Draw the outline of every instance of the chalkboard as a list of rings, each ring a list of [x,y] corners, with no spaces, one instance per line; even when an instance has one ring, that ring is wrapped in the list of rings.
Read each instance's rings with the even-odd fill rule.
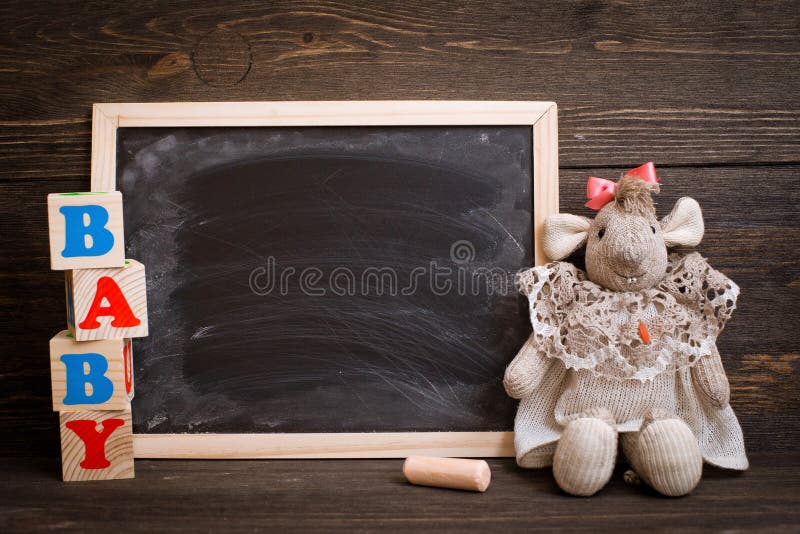
[[[139,437],[189,435],[275,435],[487,432],[508,433],[513,429],[515,402],[502,391],[502,372],[531,332],[524,301],[513,285],[514,274],[534,263],[535,130],[531,125],[201,126],[123,126],[116,128],[115,183],[123,193],[127,256],[146,265],[150,335],[134,341],[134,433]]]

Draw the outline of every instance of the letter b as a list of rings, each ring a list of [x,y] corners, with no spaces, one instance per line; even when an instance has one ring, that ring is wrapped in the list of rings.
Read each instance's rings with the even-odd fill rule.
[[[124,240],[121,193],[117,191],[110,192],[56,193],[48,195],[48,213],[51,266],[53,270],[66,270],[100,268],[115,268],[124,266]]]
[[[66,395],[63,400],[63,405],[94,404],[101,404],[110,400],[114,392],[114,384],[106,375],[108,368],[108,362],[102,354],[94,353],[85,353],[83,354],[65,354],[60,357],[66,368]],[[91,393],[87,394],[87,384],[91,386]],[[88,372],[84,371],[88,365]]]
[[[88,205],[84,206],[63,206],[58,210],[63,214],[65,221],[65,246],[61,255],[66,258],[75,257],[93,257],[105,255],[113,248],[114,235],[105,227],[109,220],[109,213],[104,207],[97,205]],[[91,237],[91,246],[86,245],[86,236]]]
[[[55,335],[50,341],[50,361],[53,410],[60,412],[80,412],[88,410],[122,410],[127,408],[133,395],[133,374],[131,344],[130,339],[120,338],[81,342],[77,342],[72,334],[65,330]]]

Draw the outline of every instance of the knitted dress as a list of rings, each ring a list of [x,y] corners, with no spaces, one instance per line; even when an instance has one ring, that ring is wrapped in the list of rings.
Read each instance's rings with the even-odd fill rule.
[[[748,466],[740,425],[730,405],[717,409],[694,384],[691,368],[702,358],[719,358],[715,339],[734,310],[739,288],[732,281],[714,269],[696,252],[687,255],[671,254],[665,277],[656,287],[635,292],[617,292],[608,290],[586,279],[586,275],[569,263],[557,262],[523,271],[518,278],[521,290],[529,299],[533,332],[528,342],[535,348],[538,364],[546,366],[542,382],[532,394],[521,400],[515,422],[515,446],[519,465],[533,468],[551,465],[555,446],[565,425],[587,409],[602,407],[613,413],[620,432],[638,431],[648,410],[659,409],[675,414],[689,426],[697,438],[705,462],[725,468],[743,470]],[[643,341],[642,328],[649,334],[650,343]]]

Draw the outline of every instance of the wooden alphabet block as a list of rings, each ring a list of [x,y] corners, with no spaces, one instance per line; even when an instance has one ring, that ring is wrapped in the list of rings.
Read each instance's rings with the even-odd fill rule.
[[[66,329],[50,339],[51,380],[54,411],[111,410],[120,410],[126,408],[133,396],[132,357],[132,348],[131,339],[113,339],[83,342],[77,342]]]
[[[124,266],[124,236],[121,192],[116,191],[106,192],[56,193],[48,195],[48,213],[51,266],[53,270],[114,267]]]
[[[92,269],[78,269],[66,272],[67,310],[68,329],[77,341],[122,338],[147,337],[148,333],[145,268],[140,262],[128,259],[122,268]]]
[[[62,473],[64,481],[104,480],[134,478],[134,471],[132,425],[130,406],[123,410],[107,411],[61,412],[60,417],[62,461]]]

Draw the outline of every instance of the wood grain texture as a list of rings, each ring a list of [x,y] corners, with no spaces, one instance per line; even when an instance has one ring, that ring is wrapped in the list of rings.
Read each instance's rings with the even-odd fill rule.
[[[127,408],[133,396],[133,390],[131,352],[131,339],[111,339],[83,342],[77,342],[65,330],[60,332],[50,340],[50,370],[53,401],[53,410],[58,412],[95,410],[121,410]],[[87,353],[101,354],[105,357],[108,367],[104,375],[111,381],[113,388],[111,397],[103,403],[87,404],[64,404],[67,392],[67,369],[61,357],[66,354],[85,354]],[[72,380],[80,380],[81,377],[73,377]]]
[[[50,242],[51,269],[56,270],[81,269],[112,267],[121,267],[124,263],[124,241],[122,195],[116,191],[91,193],[52,193],[47,196],[48,210],[48,223]],[[85,208],[99,206],[105,210],[108,220],[101,226],[112,236],[112,245],[105,254],[91,256],[64,256],[67,240],[67,215],[61,212],[62,208],[68,209],[78,207]],[[86,215],[82,215],[79,224],[94,226],[99,221],[93,221]],[[79,234],[81,228],[73,228],[69,231]],[[85,239],[85,235],[79,235],[81,245]],[[69,226],[75,226],[74,221]]]
[[[132,7],[108,2],[60,3],[58,9],[45,9],[42,4],[15,0],[0,8],[4,20],[15,21],[2,37],[0,99],[5,110],[0,125],[0,140],[9,152],[0,171],[0,180],[19,179],[20,174],[40,179],[84,173],[89,162],[90,103],[103,101],[371,99],[482,99],[557,100],[561,110],[561,166],[628,165],[651,159],[661,164],[798,162],[800,117],[796,89],[800,80],[800,27],[796,2],[789,0],[758,8],[746,2],[715,1],[677,8],[669,2],[599,2],[587,0],[562,5],[533,2],[384,2],[316,2],[228,3],[223,11],[213,3],[186,1]],[[230,48],[231,60],[222,61],[219,77],[231,64],[238,69],[247,47],[253,60],[248,72],[237,84],[220,87],[205,82],[204,51],[210,34],[230,36],[218,45]],[[32,169],[30,163],[46,157],[52,162]]]
[[[0,527],[5,531],[107,528],[111,519],[121,528],[158,531],[187,529],[193,517],[203,529],[263,529],[265,525],[306,531],[322,527],[364,531],[409,528],[460,531],[494,526],[508,530],[609,529],[797,531],[800,459],[794,452],[800,433],[800,346],[798,342],[800,187],[800,11],[796,0],[762,3],[716,0],[695,4],[671,1],[465,2],[229,2],[224,6],[204,0],[136,4],[97,1],[48,3],[11,0],[0,5],[0,16],[6,23],[0,38],[0,222],[3,234],[0,258],[0,335],[6,341],[0,362],[0,451],[15,458],[1,460]],[[695,196],[703,208],[708,232],[699,250],[743,288],[738,309],[718,342],[731,383],[732,401],[743,427],[752,467],[738,477],[710,468],[691,497],[670,501],[623,485],[618,471],[609,487],[592,499],[577,501],[559,494],[550,472],[518,470],[511,461],[490,461],[494,480],[488,493],[477,495],[404,485],[398,461],[137,461],[137,480],[63,487],[58,478],[58,418],[51,411],[47,339],[63,326],[63,278],[49,271],[45,196],[51,192],[89,189],[92,103],[107,101],[193,101],[199,100],[490,99],[553,100],[559,104],[561,210],[581,213],[586,175],[611,177],[653,159],[665,180],[658,206],[662,215],[680,195]],[[218,88],[204,70],[213,58],[224,64],[216,79],[228,82],[241,70],[248,46],[252,63],[240,82]],[[231,31],[243,37],[217,40]]]
[[[484,494],[410,485],[402,475],[402,460],[274,461],[136,461],[136,479],[103,483],[63,485],[58,479],[56,458],[1,459],[0,468],[5,483],[0,487],[0,526],[6,532],[41,530],[173,532],[189,530],[243,532],[268,530],[278,532],[310,532],[314,531],[379,532],[393,531],[480,532],[582,531],[597,532],[641,531],[722,532],[796,532],[800,519],[800,482],[789,474],[800,470],[800,457],[795,453],[774,454],[756,453],[750,471],[737,475],[710,468],[692,495],[681,499],[665,499],[646,489],[625,485],[619,468],[608,486],[591,499],[570,498],[559,491],[549,470],[521,470],[510,459],[487,460],[492,472],[492,484]]]
[[[116,135],[116,130],[118,126],[118,116],[113,114],[107,114],[101,106],[95,103],[92,107],[91,175],[94,179],[94,184],[102,184],[106,186],[101,190],[112,191],[117,189],[113,185],[116,171],[115,158],[115,151],[111,145],[115,145]],[[96,187],[93,191],[100,191],[101,187]],[[110,145],[108,140],[114,140]]]
[[[129,406],[125,410],[109,411],[94,411],[60,412],[60,422],[62,474],[63,481],[91,481],[134,478],[134,470],[131,413]],[[103,456],[96,462],[105,464],[105,467],[89,465],[90,459],[85,442],[74,429],[69,427],[70,423],[74,423],[79,421],[90,421],[96,425],[95,431],[99,433],[111,430],[104,442]],[[118,426],[109,427],[105,425],[117,422]]]
[[[365,126],[388,125],[398,126],[457,125],[530,125],[534,130],[534,147],[539,157],[534,169],[534,181],[538,183],[540,205],[536,206],[544,216],[557,210],[558,157],[557,146],[557,112],[553,102],[479,101],[307,101],[263,102],[172,102],[150,103],[94,103],[93,108],[92,153],[92,191],[110,191],[116,189],[117,127],[140,127],[299,126]]]
[[[534,236],[534,259],[536,265],[542,265],[548,261],[540,238],[546,217],[559,211],[559,187],[552,187],[552,183],[558,184],[559,164],[558,129],[558,107],[553,103],[534,125],[533,130],[534,143],[533,172],[534,181],[533,188],[534,218],[533,222]]]
[[[379,458],[403,458],[413,454],[454,457],[462,456],[477,457],[514,457],[513,432],[438,432],[342,433],[300,433],[220,434],[204,433],[182,434],[134,434],[134,454],[136,458],[235,459],[304,459]]]
[[[68,323],[69,331],[77,341],[83,341],[107,339],[146,337],[148,333],[148,322],[145,265],[133,259],[126,259],[124,267],[96,269],[78,269],[67,272],[67,291],[71,291],[72,314],[74,321]],[[112,325],[117,319],[116,315],[101,315],[95,320],[100,326],[96,328],[86,328],[82,325],[94,308],[97,296],[102,291],[99,283],[102,278],[110,278],[120,291],[137,322],[135,326],[116,327]]]

